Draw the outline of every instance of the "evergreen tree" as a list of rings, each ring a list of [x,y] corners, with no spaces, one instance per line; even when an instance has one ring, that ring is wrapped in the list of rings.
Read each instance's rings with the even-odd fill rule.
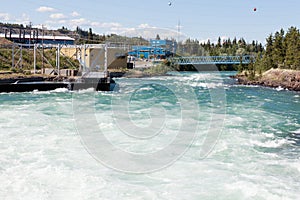
[[[277,68],[279,65],[283,65],[285,57],[284,39],[284,31],[282,28],[280,32],[277,31],[274,36],[274,39],[272,49],[273,47],[272,54],[272,59],[274,63],[274,64]]]
[[[267,70],[274,67],[274,64],[272,56],[273,54],[273,36],[271,33],[266,40],[266,50],[264,59],[265,59],[263,63],[264,63],[265,67],[264,65],[264,70]]]
[[[286,35],[283,29],[275,33],[274,36],[271,34],[267,37],[266,42],[266,50],[263,49],[262,44],[257,45],[258,49],[258,52],[263,52],[263,54],[258,53],[259,57],[256,60],[255,66],[257,70],[263,71],[267,70],[273,67],[274,68],[279,67],[289,69],[300,69],[300,33],[298,29],[294,27],[288,29]]]
[[[92,28],[89,28],[88,37],[88,39],[91,43],[93,39],[93,35]]]
[[[285,59],[285,63],[289,69],[300,69],[300,35],[299,30],[294,27],[291,27],[287,32],[285,39],[286,54]]]
[[[222,45],[221,42],[221,38],[219,37],[218,39],[217,46],[219,49]]]
[[[239,47],[241,48],[245,48],[246,46],[246,40],[245,42],[244,38],[241,38],[238,42]]]
[[[207,45],[207,49],[205,50],[210,50],[211,48],[211,44],[210,39],[208,39],[207,43],[206,47]]]
[[[230,38],[229,37],[227,41],[226,44],[227,42],[227,47],[232,47],[232,43]]]
[[[237,45],[237,41],[236,37],[235,37],[232,42],[232,43],[234,46]]]

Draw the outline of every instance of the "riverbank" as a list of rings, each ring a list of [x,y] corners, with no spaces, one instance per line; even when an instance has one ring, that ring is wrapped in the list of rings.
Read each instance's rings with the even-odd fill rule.
[[[20,73],[6,73],[0,72],[0,84],[10,83],[21,82],[27,82],[46,81],[51,81],[55,82],[68,81],[73,81],[76,79],[73,77],[56,76],[46,75],[36,74],[28,75]]]
[[[285,89],[287,89],[293,91],[300,91],[300,71],[298,70],[277,69],[271,69],[258,76],[256,76],[253,80],[249,79],[249,77],[245,75],[245,73],[234,76],[233,78],[237,78],[238,84],[247,85],[260,85],[266,87],[278,88],[279,87]]]
[[[133,69],[126,70],[122,71],[111,71],[110,73],[110,77],[113,78],[118,78],[122,77],[127,78],[144,78],[156,76],[169,76],[168,72],[173,71],[173,69],[168,66],[164,65],[154,65],[150,66],[146,66],[142,67],[140,66]]]

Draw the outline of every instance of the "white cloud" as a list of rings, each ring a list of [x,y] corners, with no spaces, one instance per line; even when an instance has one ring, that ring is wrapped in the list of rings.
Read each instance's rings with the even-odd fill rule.
[[[148,24],[141,24],[137,27],[140,28],[154,28],[156,27],[151,26]]]
[[[176,30],[164,28],[160,28],[144,23],[146,24],[141,24],[136,27],[132,28],[125,28],[127,27],[114,28],[114,27],[110,30],[112,30],[119,33],[117,34],[125,35],[131,37],[141,36],[142,37],[147,39],[151,39],[155,38],[157,34],[163,39],[167,39],[165,38],[172,39],[172,38],[176,39],[178,38],[178,34],[180,35],[180,39],[186,38],[187,37],[182,34],[179,34]]]
[[[76,19],[73,19],[69,21],[69,24],[74,27],[79,26],[89,26],[90,24],[90,22],[84,18],[80,18]]]
[[[160,37],[160,38],[164,39],[168,38],[169,39],[173,39],[171,38],[177,39],[179,35],[180,36],[180,40],[183,40],[187,38],[186,36],[181,33],[180,34],[176,31],[171,29],[163,28],[153,27],[147,24],[142,24],[135,28],[123,28],[124,31],[123,32],[119,32],[119,34],[124,35],[131,37],[141,36],[142,37],[146,39],[151,39],[155,38],[158,33]]]
[[[10,20],[10,15],[7,13],[0,13],[0,20],[6,21]]]
[[[47,29],[47,27],[43,24],[36,24],[38,25],[33,25],[33,28],[43,29]]]
[[[22,13],[22,16],[19,18],[15,19],[15,23],[19,24],[28,25],[29,25],[30,21],[31,21],[29,15],[25,13]]]
[[[61,13],[54,13],[56,14],[51,14],[50,17],[52,19],[62,19],[67,17],[63,14]]]
[[[29,15],[25,13],[21,13],[21,15],[17,16],[11,16],[10,14],[6,13],[0,13],[0,21],[9,21],[9,23],[12,23],[25,25],[29,25],[30,21],[31,21]]]
[[[58,23],[61,24],[67,24],[67,20],[59,20]]]
[[[69,19],[68,18],[64,19],[56,19],[59,17],[53,14],[52,18],[48,22],[47,20],[48,27],[55,28],[53,29],[63,26],[70,28],[71,30],[75,30],[77,26],[78,26],[86,30],[91,27],[95,33],[105,33],[107,34],[114,33],[131,37],[137,36],[141,36],[148,39],[155,38],[158,33],[161,38],[178,38],[178,32],[174,30],[168,29],[163,29],[152,26],[148,24],[141,24],[136,27],[125,27],[121,24],[117,22],[102,22],[92,21],[86,18],[81,17],[77,18]],[[185,38],[181,33],[179,38],[181,39]]]
[[[55,10],[55,9],[51,7],[42,6],[38,8],[37,7],[36,11],[41,12],[54,12]]]
[[[101,23],[97,22],[89,22],[91,26],[96,27],[101,27]]]
[[[122,25],[120,23],[112,22],[102,22],[104,23],[87,20],[86,18],[76,18],[78,19],[73,19],[69,20],[69,25],[74,28],[78,26],[88,27],[95,28],[111,29],[117,29],[122,28]]]
[[[119,23],[111,22],[106,22],[102,23],[98,22],[91,22],[91,24],[90,22],[91,26],[101,28],[119,28],[123,26]]]
[[[72,18],[73,17],[77,17],[81,15],[77,12],[75,11],[71,13]]]

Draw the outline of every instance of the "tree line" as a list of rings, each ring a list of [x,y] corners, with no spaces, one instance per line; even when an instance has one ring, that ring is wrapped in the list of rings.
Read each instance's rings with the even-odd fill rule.
[[[89,28],[88,31],[83,29],[77,26],[76,31],[75,31],[78,37],[76,39],[76,44],[102,44],[106,42],[118,44],[119,43],[120,44],[121,43],[126,45],[127,44],[131,46],[134,45],[149,45],[149,41],[141,37],[130,37],[122,36],[115,34],[106,34],[108,35],[102,34],[103,35],[99,34],[93,32],[92,28]]]
[[[268,70],[272,68],[280,68],[287,69],[300,70],[300,34],[299,30],[295,27],[291,27],[285,32],[282,28],[281,30],[269,35],[266,40],[266,47],[264,52],[258,56],[254,64],[254,68],[258,71],[264,71]]]
[[[178,48],[177,53],[182,56],[207,56],[205,55],[215,56],[228,55],[232,56],[250,54],[256,54],[263,51],[263,45],[257,41],[252,41],[252,43],[247,43],[244,38],[237,39],[236,37],[232,39],[230,38],[222,40],[220,36],[216,43],[212,43],[209,39],[207,42],[200,42],[196,39],[190,39],[190,38],[182,42],[178,42]]]
[[[271,34],[266,38],[266,42],[265,47],[260,43],[256,41],[252,41],[251,43],[247,43],[244,38],[236,39],[237,38],[231,39],[230,38],[223,40],[219,37],[216,43],[211,43],[209,39],[206,43],[201,43],[196,39],[188,39],[182,42],[178,42],[178,48],[177,53],[181,56],[211,56],[230,55],[234,56],[245,55],[252,55],[256,57],[256,59],[248,65],[243,65],[235,66],[235,69],[242,71],[246,70],[250,72],[253,76],[258,73],[260,74],[272,68],[278,68],[287,69],[300,70],[300,34],[299,30],[295,27],[291,27],[285,32],[282,28],[281,30]]]

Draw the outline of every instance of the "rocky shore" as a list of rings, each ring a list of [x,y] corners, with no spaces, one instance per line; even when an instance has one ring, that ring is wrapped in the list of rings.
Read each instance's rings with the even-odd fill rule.
[[[250,80],[247,76],[243,74],[239,74],[233,77],[233,78],[237,79],[238,84],[249,85],[258,85],[268,87],[276,88],[281,87],[279,88],[287,89],[293,91],[300,91],[300,71],[298,70],[275,69],[274,69],[270,69],[262,74],[263,75],[258,75],[252,80]]]

